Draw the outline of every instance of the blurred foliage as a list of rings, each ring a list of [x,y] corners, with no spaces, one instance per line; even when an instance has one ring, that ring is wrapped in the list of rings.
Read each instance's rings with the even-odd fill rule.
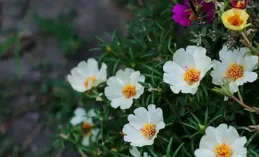
[[[72,54],[76,53],[79,48],[81,48],[85,41],[75,33],[71,20],[72,22],[73,17],[73,13],[68,13],[70,14],[59,16],[60,17],[54,19],[44,18],[35,13],[34,17],[36,22],[37,23],[40,30],[40,32],[47,33],[48,33],[54,36],[59,41],[59,45],[63,52],[66,54],[72,55]]]

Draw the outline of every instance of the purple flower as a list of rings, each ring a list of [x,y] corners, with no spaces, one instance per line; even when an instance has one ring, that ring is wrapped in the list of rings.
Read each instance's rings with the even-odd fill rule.
[[[185,0],[184,4],[177,4],[173,7],[172,11],[173,13],[173,20],[183,26],[189,27],[193,21],[197,20],[201,15],[205,15],[206,20],[208,23],[212,23],[214,18],[214,11],[215,7],[214,3],[207,3],[201,0],[192,0],[195,10],[194,12],[190,4],[190,0]]]

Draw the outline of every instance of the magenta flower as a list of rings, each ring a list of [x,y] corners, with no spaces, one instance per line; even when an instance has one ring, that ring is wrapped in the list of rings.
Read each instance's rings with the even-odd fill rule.
[[[192,1],[195,9],[196,9],[195,12],[192,8],[190,4],[190,0],[185,0],[184,4],[176,4],[173,8],[172,10],[173,14],[173,20],[183,26],[189,27],[191,25],[192,21],[195,21],[203,15],[205,15],[206,21],[211,24],[214,18],[214,11],[215,7],[214,3],[208,3],[204,2],[201,0],[194,0]]]

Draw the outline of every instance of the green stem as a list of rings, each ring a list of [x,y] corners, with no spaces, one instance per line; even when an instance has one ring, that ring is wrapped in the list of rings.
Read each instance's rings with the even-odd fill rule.
[[[189,133],[186,127],[185,128],[185,124],[184,126],[182,121],[183,120],[181,120],[179,115],[177,111],[176,113],[175,107],[174,109],[173,104],[171,104],[171,102],[167,99],[164,100],[169,104],[169,106],[172,111],[176,116],[179,120],[181,125],[187,134],[188,133]]]
[[[78,149],[78,151],[82,157],[89,157],[80,149]]]
[[[239,89],[238,90],[238,96],[240,101],[243,102],[243,99]]]

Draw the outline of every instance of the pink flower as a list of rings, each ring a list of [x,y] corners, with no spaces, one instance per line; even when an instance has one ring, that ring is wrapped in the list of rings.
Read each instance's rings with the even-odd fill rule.
[[[206,20],[208,23],[212,23],[214,18],[214,11],[215,7],[214,3],[208,3],[204,2],[201,0],[185,0],[184,4],[176,4],[173,8],[172,10],[173,14],[173,20],[183,26],[189,27],[191,25],[192,21],[196,21],[201,15],[205,15]],[[194,8],[191,7],[191,1],[192,3]],[[194,9],[196,10],[193,10]],[[200,15],[197,15],[198,14]]]
[[[232,0],[232,6],[233,8],[244,9],[246,8],[248,1],[249,0]]]

